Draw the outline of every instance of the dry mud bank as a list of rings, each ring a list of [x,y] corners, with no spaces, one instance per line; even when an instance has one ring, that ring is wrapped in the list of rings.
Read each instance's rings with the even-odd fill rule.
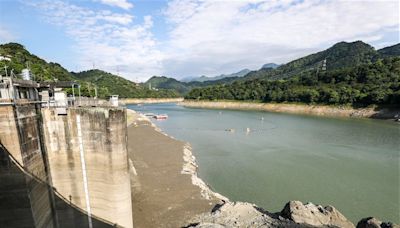
[[[200,108],[219,109],[253,110],[261,111],[278,112],[300,114],[305,114],[321,116],[338,117],[370,118],[385,119],[395,119],[400,117],[400,108],[359,108],[359,109],[348,107],[342,107],[322,105],[291,104],[279,103],[261,103],[241,102],[219,101],[197,101],[185,100],[179,104],[186,107]]]
[[[128,156],[130,165],[133,214],[133,219],[134,227],[181,227],[185,225],[187,221],[196,215],[210,211],[216,203],[221,202],[218,195],[211,191],[204,182],[199,179],[196,172],[197,166],[189,146],[185,143],[174,139],[163,133],[158,129],[145,117],[139,114],[129,111],[127,116],[132,116],[130,124],[128,128]]]

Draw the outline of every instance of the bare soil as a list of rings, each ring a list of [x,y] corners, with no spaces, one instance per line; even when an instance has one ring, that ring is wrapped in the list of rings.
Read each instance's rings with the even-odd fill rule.
[[[128,128],[128,156],[136,171],[131,170],[132,205],[133,209],[133,221],[134,227],[180,227],[186,224],[188,220],[201,213],[209,212],[218,201],[217,199],[207,200],[201,196],[200,188],[192,184],[191,175],[181,174],[182,167],[184,162],[183,157],[183,150],[185,143],[173,139],[155,130],[148,121],[142,121],[138,120],[133,122]]]

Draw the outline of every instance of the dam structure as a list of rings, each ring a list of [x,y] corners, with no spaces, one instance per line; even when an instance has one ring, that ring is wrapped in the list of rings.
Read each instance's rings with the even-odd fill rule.
[[[72,82],[40,82],[0,76],[0,227],[11,227],[133,227],[132,209],[127,147],[126,108],[113,102],[90,98],[67,96],[62,88],[71,88],[74,94],[79,92],[79,84]]]

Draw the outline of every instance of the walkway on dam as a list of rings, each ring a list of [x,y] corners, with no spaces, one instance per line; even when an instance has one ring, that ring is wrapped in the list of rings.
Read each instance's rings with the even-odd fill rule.
[[[214,205],[220,201],[216,200],[206,200],[201,195],[199,187],[192,185],[191,175],[181,174],[182,167],[184,162],[183,157],[183,148],[185,143],[173,139],[155,130],[148,121],[136,121],[136,125],[130,125],[128,128],[128,156],[136,170],[136,176],[131,169],[133,219],[134,227],[180,227],[187,224],[187,220],[198,214],[211,211]],[[138,114],[133,114],[136,119]]]

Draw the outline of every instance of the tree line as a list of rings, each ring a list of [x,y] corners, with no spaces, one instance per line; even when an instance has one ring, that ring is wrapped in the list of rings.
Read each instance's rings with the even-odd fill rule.
[[[287,79],[277,80],[257,79],[245,81],[236,81],[231,84],[217,85],[204,88],[196,88],[192,90],[186,95],[185,99],[210,100],[229,100],[275,102],[298,102],[310,104],[314,103],[321,104],[341,104],[360,105],[365,106],[373,104],[389,104],[400,105],[400,57],[380,59],[373,63],[360,65],[355,67],[348,67],[324,72],[316,70],[302,73]]]

